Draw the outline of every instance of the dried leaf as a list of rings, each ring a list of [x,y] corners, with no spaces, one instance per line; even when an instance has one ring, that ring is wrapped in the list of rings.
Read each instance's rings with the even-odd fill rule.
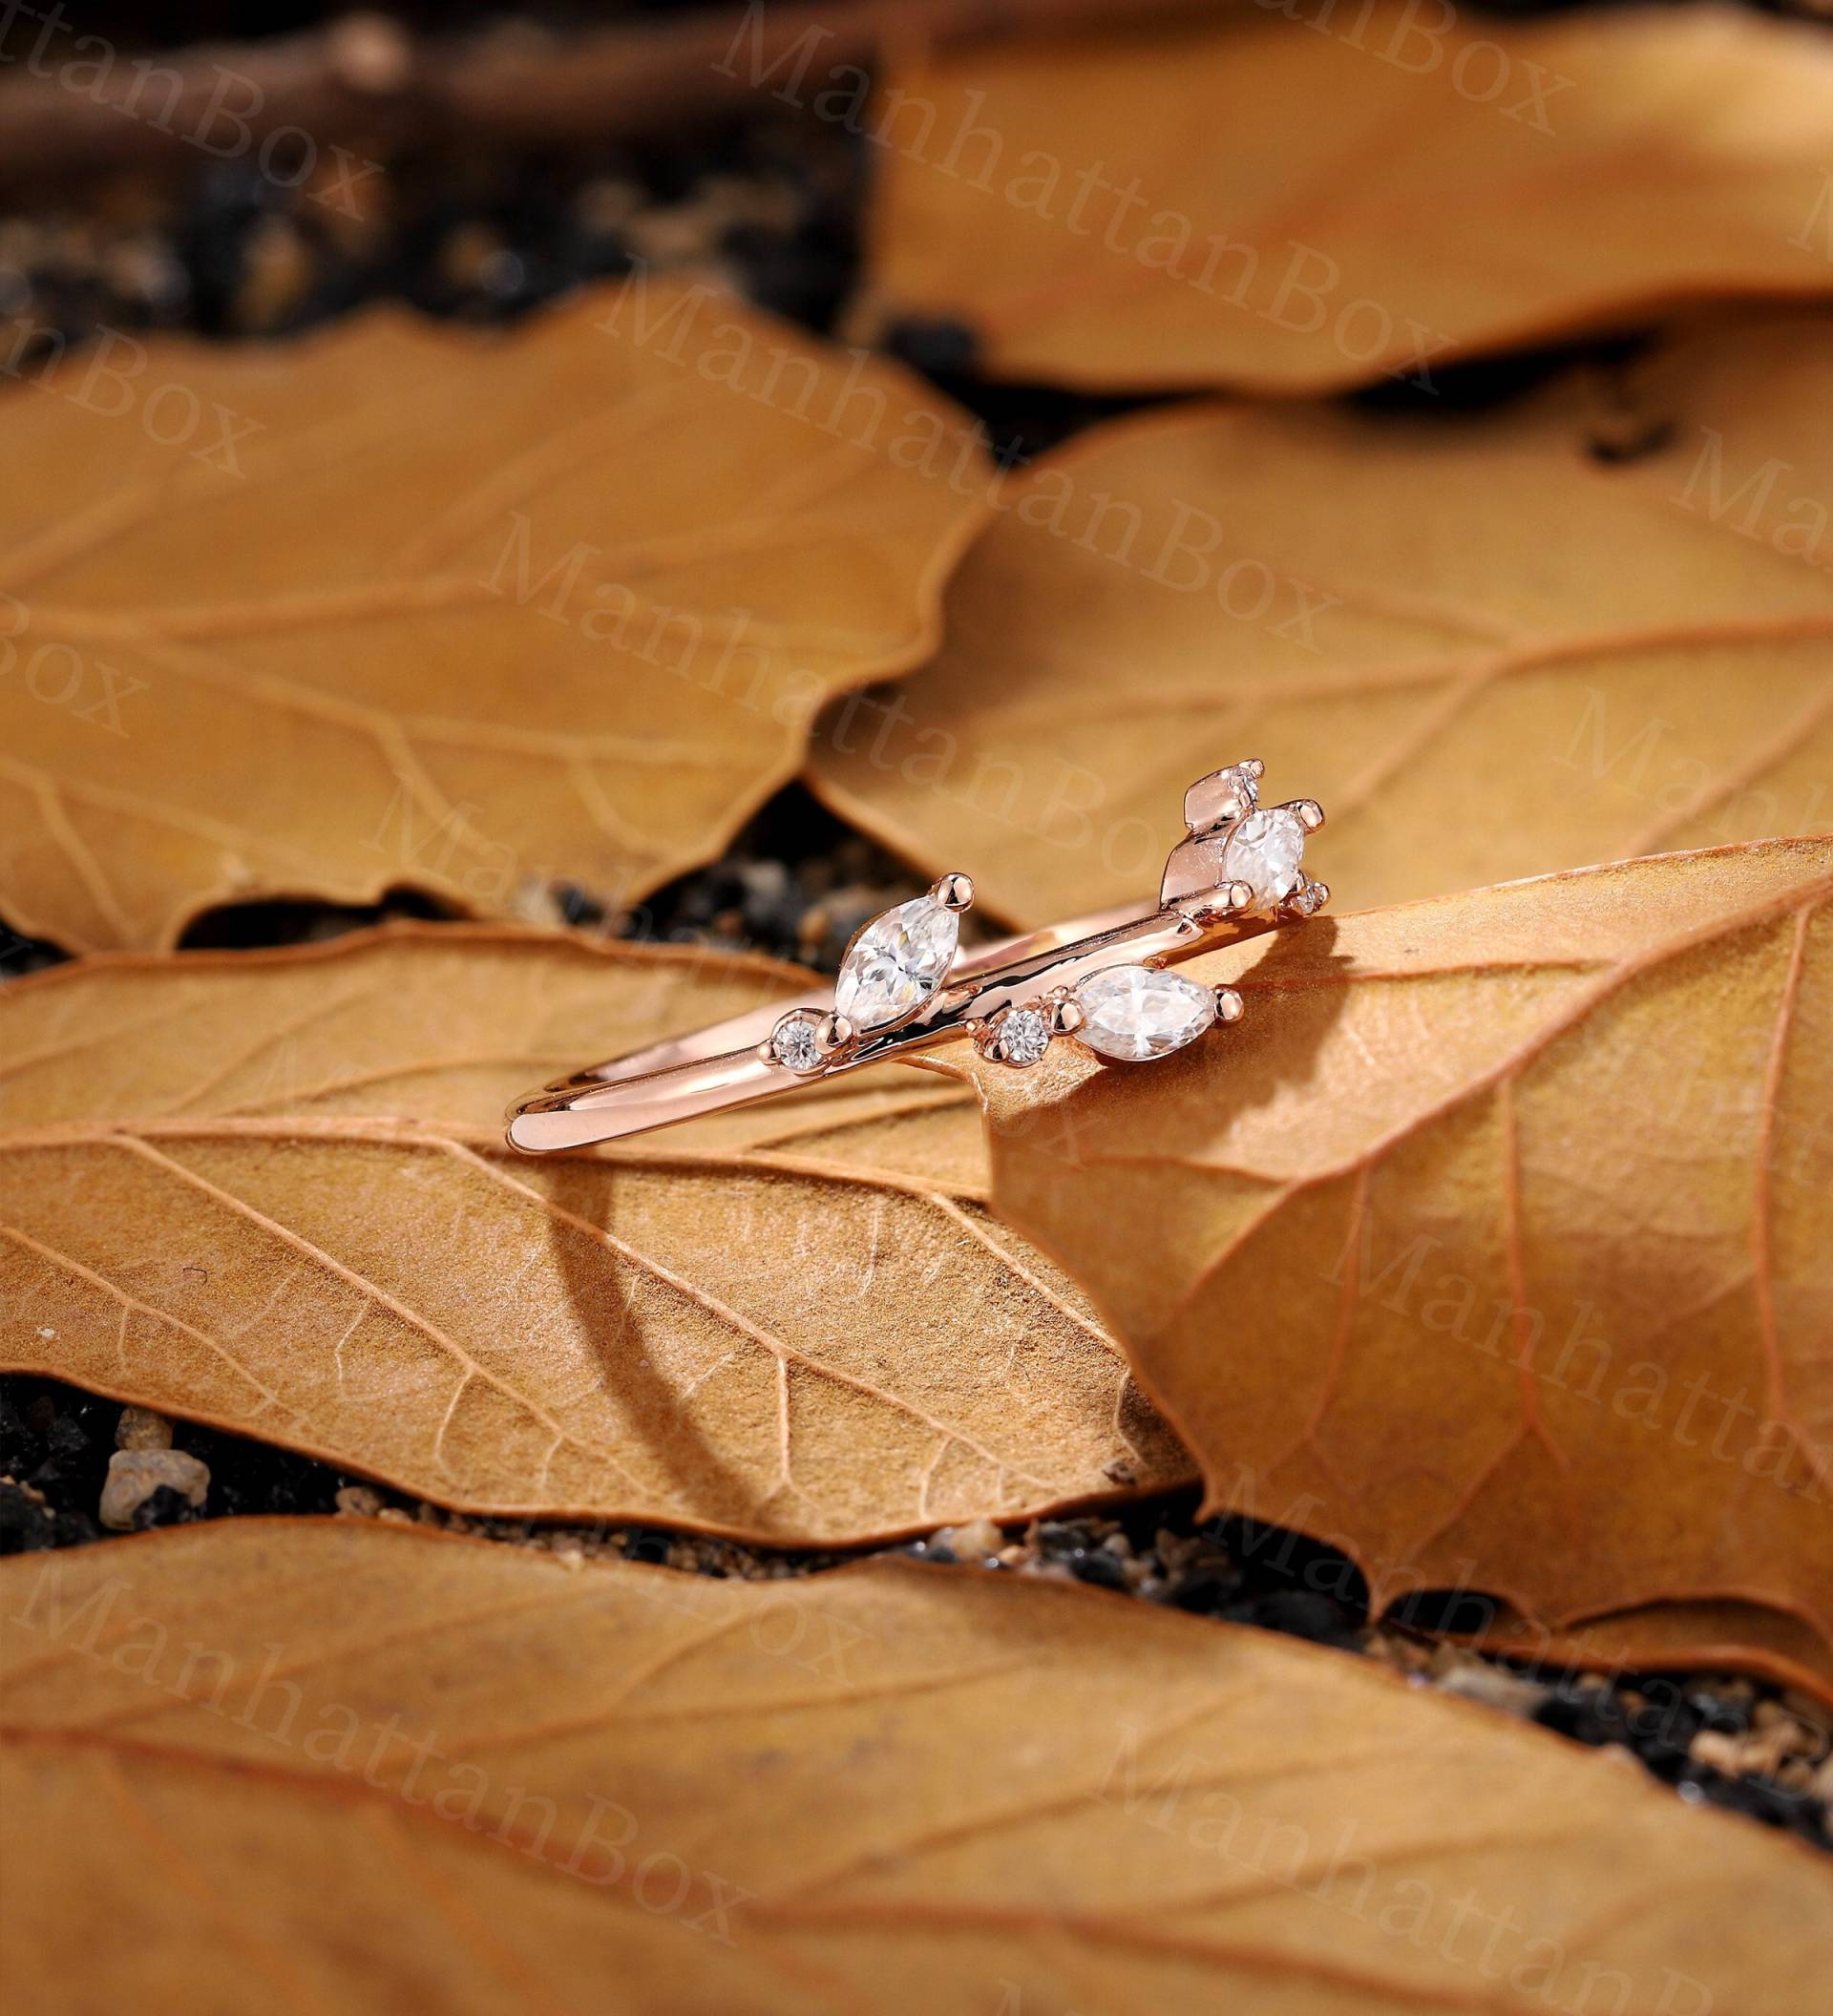
[[[1204,1468],[1210,1501],[1327,1538],[1365,1565],[1379,1604],[1420,1587],[1488,1590],[1544,1629],[1654,1604],[1713,1606],[1716,1635],[1739,1634],[1759,1668],[1783,1648],[1833,1690],[1833,840],[1771,843],[1595,870],[1308,926],[1205,956],[1182,970],[1242,990],[1248,1012],[1236,1029],[1148,1068],[1102,1067],[1065,1045],[1023,1076],[976,1064],[992,1112],[995,1208],[1081,1279]],[[1747,1632],[1738,1606],[1775,1612],[1766,1629]]]
[[[1833,196],[1825,141],[1833,115],[1833,55],[1822,34],[1727,9],[1655,10],[1526,26],[1396,0],[1339,12],[1329,0],[1285,0],[1273,10],[1181,32],[977,50],[898,81],[865,116],[882,171],[864,323],[914,315],[962,320],[976,334],[978,364],[992,375],[1123,390],[1228,384],[1267,393],[1319,392],[1392,377],[1435,389],[1440,368],[1479,352],[1652,317],[1679,304],[1725,294],[1822,296],[1833,290]]]
[[[1187,407],[1100,430],[1042,467],[1017,490],[951,585],[941,654],[891,698],[843,702],[814,749],[814,783],[838,808],[919,862],[972,872],[984,902],[1023,922],[1044,922],[1152,891],[1190,780],[1244,752],[1264,757],[1280,790],[1317,797],[1332,815],[1314,855],[1340,899],[1363,908],[1587,862],[1833,826],[1833,324],[1800,318],[1676,346],[1634,380],[1627,411],[1657,450],[1624,463],[1600,462],[1585,445],[1601,418],[1584,381],[1570,380],[1532,404],[1456,427],[1325,410]]]
[[[789,1585],[718,1582],[625,1565],[565,1567],[529,1552],[361,1522],[241,1521],[2,1566],[5,1811],[19,1841],[5,1891],[11,1973],[33,2011],[126,2006],[245,2009],[253,1981],[269,2006],[353,2010],[898,2011],[1234,2010],[1298,2016],[1611,2006],[1624,2016],[1804,2016],[1823,1988],[1833,1882],[1810,1850],[1725,1816],[1688,1812],[1632,1766],[1473,1705],[1412,1690],[1374,1665],[1247,1628],[1202,1623],[1075,1587],[881,1560]]]
[[[1597,1672],[1645,1674],[1734,1670],[1755,1673],[1783,1688],[1826,1694],[1826,1646],[1810,1624],[1763,1606],[1733,1602],[1675,1602],[1652,1605],[1590,1620],[1568,1630],[1552,1631],[1529,1623],[1505,1606],[1478,1634],[1457,1634],[1485,1652],[1536,1661],[1546,1668],[1577,1678]]]
[[[938,438],[965,420],[892,365],[862,365],[711,293],[656,285],[578,302],[503,338],[456,334],[382,311],[285,347],[247,351],[116,337],[22,378],[0,404],[9,478],[0,501],[0,900],[13,924],[77,948],[165,946],[208,904],[278,892],[360,901],[407,884],[484,914],[523,914],[555,878],[623,904],[716,853],[750,810],[797,768],[812,711],[834,693],[917,662],[935,642],[940,583],[981,514],[975,451],[918,468],[894,454],[899,430]],[[885,423],[870,436],[851,412],[875,400]]]
[[[3,1362],[303,1449],[462,1509],[663,1520],[763,1539],[842,1542],[1187,1478],[1189,1461],[1138,1396],[1078,1291],[984,1213],[980,1123],[960,1087],[900,1068],[596,1153],[526,1161],[502,1146],[501,1109],[517,1091],[595,1059],[806,989],[807,975],[765,961],[452,926],[397,930],[273,954],[130,957],[53,970],[0,995],[0,1303]]]

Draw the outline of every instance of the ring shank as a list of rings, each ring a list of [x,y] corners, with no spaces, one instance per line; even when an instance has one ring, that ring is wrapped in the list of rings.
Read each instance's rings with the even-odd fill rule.
[[[700,1030],[664,1040],[554,1082],[511,1108],[507,1129],[510,1144],[527,1153],[550,1152],[623,1137],[755,1101],[812,1082],[758,1054],[783,1014],[796,1008],[825,1012],[832,1006],[832,986],[819,986],[799,997],[778,1000]],[[1014,965],[1020,967],[1072,946],[1151,921],[1163,914],[1155,902],[1125,906],[972,948],[958,957],[949,975],[949,990]],[[868,1057],[834,1064],[822,1076],[832,1076],[875,1059]]]

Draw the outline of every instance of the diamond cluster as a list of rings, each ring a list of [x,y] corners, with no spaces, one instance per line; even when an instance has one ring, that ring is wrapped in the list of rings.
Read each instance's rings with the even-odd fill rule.
[[[1327,898],[1328,892],[1310,878],[1301,866],[1309,835],[1324,823],[1321,808],[1310,799],[1262,807],[1258,783],[1264,766],[1256,760],[1228,766],[1195,782],[1186,793],[1184,810],[1188,834],[1168,858],[1161,896],[1203,920],[1221,915],[1273,919],[1313,914]]]

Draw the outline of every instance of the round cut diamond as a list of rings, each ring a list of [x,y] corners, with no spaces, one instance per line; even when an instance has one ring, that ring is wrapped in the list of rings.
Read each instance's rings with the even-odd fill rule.
[[[998,1027],[998,1036],[1003,1061],[1022,1067],[1035,1064],[1043,1058],[1050,1040],[1049,1026],[1043,1015],[1033,1009],[1017,1007],[1001,1018]]]
[[[939,986],[953,961],[959,937],[959,916],[928,895],[902,904],[879,915],[860,933],[842,964],[835,990],[835,1009],[858,1029],[871,1030],[897,1021],[922,1006]]]
[[[1216,1003],[1212,991],[1174,973],[1137,965],[1108,968],[1083,980],[1075,992],[1085,1019],[1076,1033],[1080,1040],[1105,1056],[1128,1060],[1145,1060],[1168,1055],[1198,1038],[1215,1018]]]
[[[1214,853],[1219,888],[1237,882],[1247,883],[1254,892],[1254,911],[1269,912],[1296,888],[1306,835],[1304,827],[1296,813],[1281,806],[1253,811],[1229,831]]]
[[[777,1025],[771,1036],[771,1050],[777,1060],[792,1071],[807,1072],[819,1068],[823,1060],[815,1041],[814,1023],[800,1017],[787,1018]]]

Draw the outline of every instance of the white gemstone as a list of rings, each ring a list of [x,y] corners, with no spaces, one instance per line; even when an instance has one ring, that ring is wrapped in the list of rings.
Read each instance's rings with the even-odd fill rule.
[[[835,1009],[860,1030],[872,1030],[896,1021],[922,1006],[938,988],[954,959],[959,934],[959,916],[930,896],[919,897],[886,912],[867,926],[845,956],[835,988]]]
[[[1022,1067],[1034,1064],[1043,1058],[1050,1040],[1050,1028],[1043,1015],[1033,1009],[1017,1008],[1005,1015],[998,1023],[998,1035],[1004,1062]]]
[[[815,1041],[814,1025],[809,1020],[800,1017],[784,1018],[770,1036],[771,1050],[777,1060],[792,1071],[809,1072],[818,1068],[823,1060]]]
[[[1169,1054],[1198,1038],[1215,1019],[1216,1004],[1212,991],[1174,973],[1134,964],[1106,969],[1082,981],[1075,992],[1085,1019],[1076,1033],[1080,1040],[1105,1056],[1130,1060],[1146,1060]]]
[[[1214,853],[1218,886],[1225,889],[1235,881],[1248,884],[1254,892],[1254,911],[1269,912],[1296,889],[1306,837],[1305,829],[1297,814],[1284,807],[1254,810],[1231,830]]]

